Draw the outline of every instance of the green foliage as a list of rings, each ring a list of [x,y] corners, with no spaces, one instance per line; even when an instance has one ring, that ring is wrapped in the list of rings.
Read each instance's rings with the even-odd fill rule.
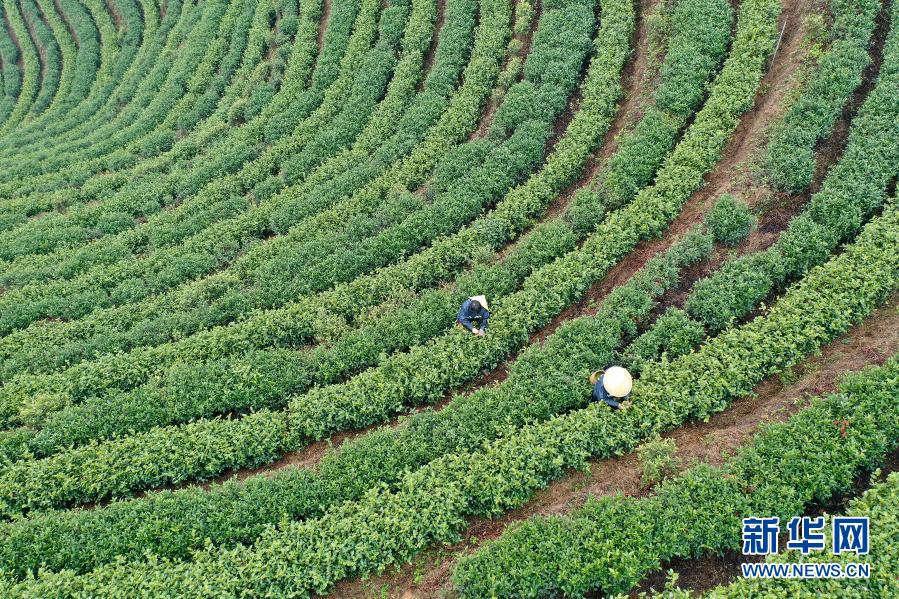
[[[706,335],[705,327],[700,323],[690,318],[683,310],[676,308],[669,308],[655,321],[649,329],[634,340],[620,356],[620,361],[632,371],[638,374],[650,363],[663,357],[673,359],[686,354],[700,345]]]
[[[610,294],[595,317],[580,318],[563,324],[542,346],[531,346],[511,365],[508,378],[500,385],[480,390],[470,395],[457,394],[446,408],[438,412],[427,411],[410,417],[395,428],[384,428],[343,444],[339,451],[326,455],[315,470],[286,470],[269,477],[254,477],[247,488],[234,483],[213,487],[210,493],[200,493],[195,489],[150,495],[150,499],[112,504],[108,509],[74,512],[52,512],[11,525],[5,532],[11,540],[0,549],[0,563],[20,573],[43,562],[55,569],[65,567],[86,571],[119,555],[139,556],[149,548],[147,539],[166,539],[165,543],[153,545],[154,554],[182,558],[188,549],[196,547],[195,539],[210,538],[218,544],[249,542],[262,532],[264,523],[280,520],[284,515],[297,520],[320,516],[326,509],[347,500],[358,499],[379,482],[394,485],[404,473],[451,452],[475,450],[514,427],[549,418],[568,409],[583,406],[590,392],[587,377],[591,365],[609,362],[614,349],[637,320],[645,318],[661,294],[677,281],[680,269],[708,254],[708,237],[690,235],[661,257],[650,261],[644,269]],[[221,513],[241,515],[239,521],[221,522]],[[260,495],[265,495],[267,510],[253,508]],[[65,548],[77,545],[83,549],[73,556]]]
[[[385,124],[396,125],[397,112],[402,109],[401,93],[394,98],[388,91],[388,99],[352,150],[343,153],[309,176],[308,194],[293,190],[275,196],[260,210],[254,210],[244,216],[224,222],[194,239],[187,249],[178,251],[188,263],[205,269],[243,249],[244,235],[261,235],[268,231],[268,219],[275,210],[291,211],[295,221],[322,207],[321,201],[336,201],[378,173],[370,167],[386,168],[389,161],[411,148],[417,140],[406,127],[378,152],[371,163],[364,163],[340,176],[341,172],[374,151],[381,142]],[[63,359],[61,354],[95,349],[98,342],[109,349],[129,347],[129,343],[141,344],[162,342],[161,335],[189,332],[214,324],[210,317],[223,322],[235,317],[238,309],[249,310],[251,306],[238,304],[230,298],[220,302],[221,307],[211,310],[191,310],[176,321],[169,315],[174,311],[183,312],[185,306],[203,305],[215,299],[206,297],[204,284],[144,302],[143,310],[132,308],[100,313],[94,323],[80,321],[64,328],[77,340],[68,351],[57,351],[57,360]],[[490,64],[496,60],[496,38],[501,38],[501,31],[493,29],[494,38],[484,38],[475,54],[457,103],[445,114],[427,139],[414,154],[348,200],[309,225],[320,224],[325,231],[347,218],[346,213],[378,205],[380,193],[392,187],[394,180],[404,181],[429,165],[473,123],[479,106],[478,97],[490,85]],[[435,83],[406,114],[403,121],[422,135],[443,108],[461,64],[465,40],[450,27],[450,46],[445,53],[439,52],[427,83]],[[191,273],[177,264],[173,267],[168,256],[160,255],[157,260],[144,261],[143,269],[152,261],[160,268],[158,283],[168,286],[174,277],[182,277]],[[143,320],[142,326],[123,336],[96,336],[94,344],[83,343],[76,331],[93,330],[99,320],[107,332],[114,327],[127,330]],[[245,265],[269,256],[261,249],[246,258]],[[263,247],[288,249],[295,238],[286,236],[282,244]],[[229,277],[230,284],[239,289],[242,283],[239,277]],[[36,353],[52,360],[54,356],[45,349]],[[466,27],[464,18],[460,24],[464,32]],[[119,271],[126,280],[127,272]],[[400,80],[398,90],[404,90]]]
[[[704,219],[705,224],[715,237],[717,242],[730,246],[736,246],[750,233],[757,220],[746,203],[729,194],[723,194],[716,202],[714,206]]]
[[[799,98],[786,114],[781,123],[773,129],[767,150],[766,165],[770,182],[778,189],[792,193],[798,193],[808,188],[811,183],[815,167],[815,147],[817,142],[828,135],[852,93],[861,83],[862,70],[870,63],[869,47],[874,29],[876,16],[881,4],[875,0],[830,0],[828,4],[835,20],[831,29],[832,40],[829,47],[819,61],[816,71]]]
[[[637,448],[637,453],[642,469],[642,481],[644,485],[654,485],[676,472],[680,464],[680,459],[675,456],[677,448],[673,439],[663,439],[657,438],[646,441]]]
[[[555,190],[559,190],[575,175],[571,170],[561,172],[553,160],[559,160],[570,169],[574,168],[578,163],[568,160],[567,155],[573,152],[580,156],[581,162],[585,159],[589,148],[582,138],[575,138],[576,142],[573,146],[565,139],[561,140],[557,147],[558,151],[550,161],[542,173],[517,190],[517,195],[513,192],[512,200],[516,200],[529,207],[528,203],[537,200],[545,202],[551,198]],[[621,68],[623,64],[627,37],[626,32],[627,22],[614,21],[609,25],[610,31],[614,31],[620,41],[620,45],[614,47],[610,56],[603,56],[601,61],[595,61],[595,65],[591,68],[594,74],[590,84],[599,96],[604,97],[609,93],[607,81],[611,79],[617,80]],[[597,108],[602,111],[598,116],[595,112],[587,111],[573,123],[574,131],[581,129],[599,117],[607,124],[611,119],[614,102],[601,102]],[[460,343],[459,336],[455,331],[441,339],[450,352],[455,351],[452,346]],[[389,366],[397,363],[397,359],[391,357],[390,364],[379,368],[376,380],[380,380],[387,373],[387,378],[394,381],[391,385],[395,386],[396,382],[390,374]],[[535,288],[531,293],[539,293],[546,285],[550,285],[555,277],[552,273],[545,273]],[[314,390],[313,394],[320,395],[327,393],[337,402],[342,401],[338,395],[332,392],[339,387],[324,387]],[[450,373],[447,365],[443,363],[433,375],[442,377],[451,376],[462,377],[465,373]],[[423,349],[429,346],[423,345],[415,348],[415,355],[420,357],[424,354]],[[580,292],[581,286],[572,287],[570,282],[565,285],[571,290],[565,293]],[[292,445],[302,438],[302,433],[294,431]],[[409,390],[413,393],[421,393],[422,386],[412,386]],[[466,237],[462,237],[460,250],[470,247],[471,243],[464,243]],[[370,407],[371,413],[380,408],[378,404],[372,400]],[[358,385],[364,378],[356,377],[349,385]],[[511,310],[512,314],[525,314],[522,308],[517,310]],[[322,409],[329,409],[331,405],[322,400]],[[493,351],[502,350],[502,345],[493,344]],[[518,301],[528,301],[528,295],[517,297]],[[546,184],[540,182],[541,178],[553,184],[547,188]],[[539,189],[539,196],[533,192],[528,193],[532,189]],[[353,413],[346,413],[344,418],[354,417]],[[424,359],[433,359],[433,357],[424,356]],[[470,339],[466,339],[461,343],[470,342]],[[514,135],[509,141],[516,140]],[[387,394],[380,396],[388,399]],[[515,340],[520,337],[516,335]],[[515,213],[510,211],[510,215]]]
[[[826,259],[840,243],[852,237],[871,214],[884,203],[889,182],[895,177],[895,166],[899,161],[899,105],[895,101],[895,91],[899,82],[899,16],[894,11],[892,27],[884,48],[884,60],[875,85],[853,121],[846,148],[841,159],[829,172],[820,191],[813,196],[805,211],[793,220],[774,245],[763,252],[750,254],[726,263],[719,272],[697,283],[686,305],[687,312],[695,319],[700,321],[713,333],[721,330],[747,314],[776,288],[801,276]]]
[[[64,585],[70,593],[89,588],[92,593],[132,593],[164,586],[185,595],[198,594],[197,580],[207,594],[250,588],[276,593],[291,589],[304,593],[326,591],[336,579],[406,560],[427,543],[454,539],[467,514],[492,515],[519,504],[548,479],[562,475],[564,466],[583,465],[586,455],[611,452],[624,439],[611,436],[608,409],[597,404],[538,425],[525,427],[477,452],[448,455],[407,476],[394,493],[383,487],[372,489],[360,501],[341,504],[317,519],[267,529],[253,547],[211,548],[195,553],[191,562],[120,563],[103,566],[84,576],[44,574],[40,579],[21,583],[34,595],[51,585]],[[634,389],[634,407],[615,414],[614,420],[626,425],[638,437],[654,412],[658,423],[681,417],[669,413],[659,396],[670,396],[670,389],[683,390],[672,404],[685,416],[723,407],[721,398],[737,395],[787,361],[799,359],[794,350],[798,342],[807,353],[843,330],[894,291],[896,247],[887,252],[899,213],[894,212],[870,224],[858,243],[828,264],[829,269],[852,274],[834,286],[827,268],[815,272],[763,320],[712,341],[703,351],[682,359],[719,367],[716,389],[708,389],[706,372],[698,363],[674,364]],[[712,513],[737,518],[727,502],[731,496],[702,481],[687,488],[718,503]],[[713,544],[721,535],[737,537],[739,528],[726,525],[695,529],[700,543]],[[899,420],[886,408],[872,411],[883,416],[881,422],[893,428]],[[877,401],[895,408],[894,390],[887,388]],[[852,446],[846,454],[863,463],[872,458]],[[679,543],[661,545],[681,550],[695,537],[680,536]],[[762,334],[769,330],[791,330],[792,338]],[[755,355],[737,348],[745,343],[762,346]],[[678,509],[704,501],[686,502],[678,487]],[[703,378],[702,392],[688,382],[689,377]],[[727,362],[723,356],[750,356],[752,360]],[[817,417],[812,422],[833,427],[828,420]],[[722,477],[721,487],[734,486],[732,481]],[[867,269],[854,268],[860,260],[869,265]],[[822,314],[821,303],[828,302],[831,309]],[[842,321],[834,322],[833,313],[844,315]],[[685,511],[693,523],[697,514]],[[866,432],[860,439],[877,439]]]
[[[668,24],[670,31],[667,47],[666,59],[661,66],[660,75],[663,82],[655,93],[656,103],[661,110],[684,119],[690,116],[705,94],[711,75],[725,57],[730,39],[730,25],[734,16],[730,3],[717,0],[675,0]]]
[[[875,483],[859,498],[853,500],[844,515],[855,517],[866,517],[870,519],[870,553],[865,556],[857,556],[851,553],[834,556],[829,553],[813,553],[805,556],[796,550],[787,550],[769,558],[769,562],[803,563],[812,562],[842,563],[844,567],[850,563],[870,563],[871,578],[850,580],[828,579],[798,581],[783,579],[758,580],[744,579],[735,581],[729,585],[716,587],[703,596],[715,599],[737,598],[763,594],[807,598],[828,596],[860,599],[873,596],[882,597],[895,596],[899,589],[896,573],[896,565],[899,561],[895,540],[899,532],[894,508],[899,500],[899,473],[892,473],[884,481]],[[827,547],[832,543],[832,516],[825,514],[825,532]],[[667,599],[676,597],[677,590],[662,595]]]
[[[530,519],[458,563],[454,580],[464,596],[528,597],[549,596],[559,592],[572,595],[598,590],[605,594],[626,593],[648,573],[673,557],[692,558],[708,553],[739,549],[741,517],[754,514],[777,515],[783,520],[803,513],[812,502],[826,500],[850,491],[854,477],[877,466],[896,447],[897,407],[889,398],[899,390],[899,360],[895,357],[884,366],[863,371],[842,385],[842,394],[821,398],[786,422],[767,427],[721,469],[700,464],[661,484],[655,495],[642,499],[607,497],[593,501],[568,516]],[[750,596],[746,588],[763,589],[768,582],[737,583],[732,596]],[[845,419],[851,423],[845,436],[833,422]],[[664,596],[680,597],[676,592]]]

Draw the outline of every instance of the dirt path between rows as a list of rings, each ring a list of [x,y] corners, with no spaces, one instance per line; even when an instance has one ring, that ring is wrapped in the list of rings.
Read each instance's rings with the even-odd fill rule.
[[[317,37],[317,43],[318,53],[320,54],[323,48],[324,40],[331,14],[331,0],[323,0],[323,5]]]
[[[667,249],[688,230],[700,222],[722,193],[733,193],[742,197],[762,214],[759,225],[739,249],[740,253],[760,250],[772,243],[807,202],[809,195],[798,198],[782,195],[777,201],[772,200],[773,194],[753,173],[758,155],[764,145],[766,129],[784,110],[784,99],[798,84],[794,75],[804,51],[804,30],[798,27],[785,29],[779,50],[761,83],[753,108],[745,114],[729,142],[722,159],[707,178],[705,185],[696,192],[661,238],[642,242],[587,291],[581,299],[562,312],[546,326],[531,335],[528,345],[544,341],[564,322],[582,316],[595,314],[601,302],[611,290],[625,283],[654,256]],[[615,137],[638,117],[646,99],[636,85],[646,81],[648,67],[646,19],[641,18],[637,27],[638,50],[626,76],[626,97],[612,130],[582,179],[564,194],[555,210],[560,212],[573,194],[591,178],[615,151]],[[669,306],[682,304],[696,280],[713,272],[729,257],[730,251],[719,247],[710,258],[686,270],[679,285],[663,297],[653,314],[657,315]],[[780,23],[799,23],[803,12],[815,0],[795,0],[782,14]],[[481,377],[475,388],[506,379],[508,365],[516,359],[517,355]],[[642,3],[640,15],[648,14],[656,3],[647,1]],[[822,169],[815,180],[817,185],[825,173]],[[842,145],[830,153],[841,156]]]
[[[498,72],[503,73],[514,58],[519,58],[522,62],[514,82],[520,81],[523,75],[523,66],[529,54],[533,36],[538,26],[542,10],[542,4],[541,0],[535,0],[534,7],[534,13],[528,28],[524,34],[514,34],[511,39],[518,43],[519,50],[507,54],[503,63]],[[492,91],[491,95],[482,111],[480,119],[476,128],[469,136],[468,141],[474,141],[484,138],[490,130],[496,110],[505,96],[505,90],[497,86]],[[511,25],[514,29],[515,24],[513,15],[513,21]]]
[[[446,18],[446,0],[438,0],[437,5],[437,13],[429,47],[424,58],[420,78],[416,87],[416,94],[423,92],[425,81],[433,66],[436,56],[436,51],[439,44],[439,40]]]
[[[82,42],[78,37],[76,30],[73,27],[70,21],[70,17],[62,8],[60,4],[60,0],[53,0],[53,5],[56,11],[66,28],[73,41],[80,50]]]
[[[868,319],[825,347],[820,355],[807,359],[788,373],[768,378],[755,388],[753,395],[733,402],[726,410],[711,417],[708,422],[692,422],[662,436],[674,440],[683,469],[699,461],[719,466],[740,446],[746,444],[762,423],[781,422],[807,405],[810,397],[833,391],[843,373],[859,370],[869,365],[880,364],[899,351],[899,293],[895,293],[886,305],[874,311]],[[641,481],[641,466],[634,452],[617,458],[591,461],[590,473],[572,471],[536,493],[526,505],[497,519],[472,518],[461,542],[451,546],[431,549],[425,552],[412,564],[405,565],[398,571],[369,579],[347,581],[338,585],[331,595],[343,598],[387,597],[404,599],[455,597],[450,579],[454,565],[459,557],[472,553],[486,541],[499,537],[507,526],[536,515],[564,514],[582,505],[588,496],[601,496],[621,493],[631,496],[645,496],[652,491]],[[691,576],[685,567],[683,585],[704,576],[700,573]],[[658,585],[664,574],[647,578],[646,585]],[[727,562],[721,564],[722,577],[730,572]]]
[[[3,10],[3,22],[11,41],[16,48],[17,52],[17,59],[16,64],[20,72],[23,73],[24,69],[24,62],[22,48],[20,41],[16,35],[9,19],[7,11]]]
[[[285,467],[295,467],[308,468],[316,466],[329,449],[340,447],[344,442],[358,438],[383,425],[376,425],[359,430],[339,433],[326,440],[314,443],[300,450],[286,454],[276,461],[257,468],[230,472],[202,485],[204,489],[236,476],[240,481],[257,474],[269,475]],[[612,153],[606,147],[614,141],[614,136],[623,129],[626,123],[633,120],[633,114],[639,105],[636,99],[638,95],[637,85],[640,81],[644,81],[647,68],[646,50],[647,34],[645,23],[640,19],[635,37],[635,57],[628,64],[622,80],[625,93],[625,100],[620,106],[616,117],[603,145],[594,157],[597,162],[606,158]],[[505,368],[501,367],[460,388],[447,391],[442,400],[433,405],[416,409],[415,412],[430,409],[438,410],[445,406],[457,395],[471,393],[482,387],[499,382],[505,378]],[[587,172],[584,177],[563,194],[554,204],[563,204],[556,208],[556,213],[560,211],[577,189],[587,183],[593,174]],[[653,8],[661,0],[643,0],[640,15]],[[400,422],[395,418],[388,426],[397,426]],[[535,15],[534,24],[538,21],[539,13]]]
[[[583,177],[555,201],[556,212],[560,212],[577,190],[588,183],[600,166],[614,152],[616,136],[630,123],[635,121],[645,99],[638,86],[647,79],[648,63],[648,31],[644,16],[656,7],[660,0],[642,0],[635,32],[635,51],[625,70],[623,81],[625,96],[603,145],[594,156]],[[583,315],[595,313],[598,303],[614,288],[624,283],[654,255],[672,243],[679,234],[670,230],[662,239],[643,243],[616,266],[577,303],[563,312],[547,326],[532,335],[529,343],[541,342],[551,335],[562,322]],[[320,441],[286,454],[274,462],[255,468],[229,472],[201,485],[206,488],[236,476],[240,480],[259,474],[271,475],[284,467],[315,467],[329,450],[339,448],[345,441],[357,439],[383,424],[362,429],[337,433],[328,440]],[[755,110],[745,117],[731,143],[742,149],[742,153],[728,147],[728,155],[718,168],[727,172],[712,174],[722,181],[729,181],[728,176],[737,169],[745,169],[746,156],[760,144],[761,124],[756,124],[756,133],[751,142],[739,136],[740,129],[749,129]],[[448,390],[440,402],[430,407],[439,410],[459,394],[468,394],[481,388],[502,382],[507,376],[509,366],[517,355],[459,389]],[[664,297],[660,307],[682,302],[693,281],[713,270],[725,259],[726,251],[718,250],[712,259],[695,266],[686,273],[682,284]],[[701,189],[697,195],[705,193],[706,202],[687,216],[683,214],[675,222],[682,221],[679,228],[684,231],[700,220],[704,211],[710,207],[709,198],[713,199],[718,196]],[[792,60],[789,50],[789,43],[798,37],[785,35],[779,55],[783,61]],[[766,104],[775,104],[789,89],[785,82],[778,95],[773,88],[764,98]],[[777,81],[786,81],[782,70],[776,71]],[[385,426],[396,426],[399,420],[395,419]],[[187,483],[172,488],[181,488],[197,483]],[[696,195],[687,205],[697,201]]]
[[[114,24],[116,31],[121,32],[124,30],[123,25],[124,20],[118,8],[113,0],[107,0],[106,4]],[[160,20],[164,17],[167,6],[167,2],[162,2],[160,8]],[[138,6],[140,8],[139,3]]]
[[[34,22],[29,14],[23,8],[20,12],[33,44],[37,52],[39,60],[39,83],[37,89],[35,100],[42,90],[45,82],[45,79],[48,75],[48,63],[47,50],[38,38],[36,31]]]

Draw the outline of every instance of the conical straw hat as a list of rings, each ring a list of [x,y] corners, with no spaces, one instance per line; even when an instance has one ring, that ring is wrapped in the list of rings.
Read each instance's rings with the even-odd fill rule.
[[[476,295],[478,296],[473,296],[469,298],[470,300],[477,301],[484,309],[489,310],[489,309],[485,295]]]
[[[615,397],[625,397],[632,391],[632,378],[629,372],[621,366],[614,366],[607,369],[604,374],[603,386],[608,393]]]
[[[595,385],[598,380],[603,373],[603,370],[597,370],[590,375],[589,380],[591,385]]]

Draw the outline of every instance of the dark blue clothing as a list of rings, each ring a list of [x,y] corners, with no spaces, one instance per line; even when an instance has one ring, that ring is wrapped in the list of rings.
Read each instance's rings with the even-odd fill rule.
[[[594,386],[593,393],[593,399],[596,401],[602,401],[614,409],[619,409],[621,402],[623,402],[630,396],[628,395],[622,398],[615,397],[609,394],[604,387],[603,384],[604,374],[597,381]]]
[[[472,300],[468,299],[462,305],[457,315],[457,321],[463,326],[471,332],[476,327],[486,332],[489,317],[489,313],[482,305],[479,311],[474,310],[472,306]],[[476,326],[474,321],[478,321],[479,326]]]

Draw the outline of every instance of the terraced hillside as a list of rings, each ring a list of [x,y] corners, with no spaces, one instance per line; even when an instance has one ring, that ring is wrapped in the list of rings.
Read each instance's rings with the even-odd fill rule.
[[[899,596],[895,522],[899,433],[899,4],[887,0],[2,0],[0,51],[0,597],[409,597],[755,596]],[[743,581],[740,528],[744,516],[845,514],[872,518],[871,578],[823,581]],[[634,374],[633,392],[619,411],[591,399],[590,373],[616,363]],[[453,325],[461,303],[477,294],[489,299],[489,328],[483,337]]]

